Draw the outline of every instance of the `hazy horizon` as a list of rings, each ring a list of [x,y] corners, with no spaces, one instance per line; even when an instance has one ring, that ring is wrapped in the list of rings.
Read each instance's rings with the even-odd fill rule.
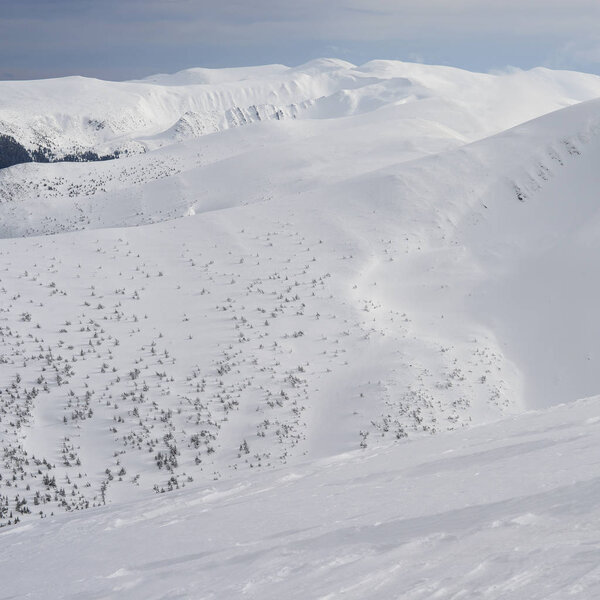
[[[89,0],[25,0],[5,4],[0,25],[0,79],[25,79],[77,75],[123,80],[194,67],[223,68],[278,63],[295,66],[319,57],[336,57],[359,65],[376,58],[444,65],[485,72],[513,67],[524,69],[541,66],[600,74],[600,6],[589,0],[574,0],[567,6],[557,0],[524,2],[491,0],[484,2],[462,0],[450,6],[441,0],[422,2],[415,0],[334,0],[325,6],[313,0],[297,4],[258,0],[251,6],[238,0],[222,3],[188,0],[138,0],[93,2]]]

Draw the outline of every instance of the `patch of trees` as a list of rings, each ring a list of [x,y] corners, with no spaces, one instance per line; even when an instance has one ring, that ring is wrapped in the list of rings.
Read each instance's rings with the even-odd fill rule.
[[[0,134],[0,168],[5,168],[17,164],[28,162],[32,162],[33,159],[30,153],[19,143],[11,136],[2,134]]]
[[[91,150],[69,153],[62,156],[56,156],[49,148],[41,146],[33,150],[28,150],[12,136],[5,134],[0,134],[0,170],[18,164],[33,162],[45,163],[54,162],[83,162],[104,161],[118,158],[121,153],[117,150],[112,153],[101,155]]]

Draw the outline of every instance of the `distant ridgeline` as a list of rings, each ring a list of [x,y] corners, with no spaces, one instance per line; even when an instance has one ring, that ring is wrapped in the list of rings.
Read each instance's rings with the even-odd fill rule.
[[[48,148],[40,146],[36,149],[32,150],[28,150],[13,137],[5,134],[0,134],[0,169],[6,168],[18,164],[33,162],[47,163],[54,162],[80,162],[103,161],[119,158],[120,154],[118,150],[110,154],[100,155],[95,152],[88,150],[57,156]]]

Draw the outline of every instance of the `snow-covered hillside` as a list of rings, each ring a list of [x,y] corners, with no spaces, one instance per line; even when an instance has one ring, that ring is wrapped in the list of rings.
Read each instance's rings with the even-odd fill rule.
[[[145,224],[196,213],[300,194],[362,174],[462,146],[557,109],[600,96],[600,77],[542,69],[487,75],[446,68],[378,60],[358,67],[340,61],[322,60],[291,69],[279,66],[256,69],[192,70],[137,82],[118,83],[76,78],[23,82],[0,82],[0,134],[9,135],[32,151],[44,145],[57,158],[89,152],[105,157],[120,151],[120,160],[42,164],[27,163],[0,170],[0,233],[2,237],[44,234],[85,228]]]
[[[340,118],[373,111],[386,106],[396,107],[398,112],[448,126],[458,134],[472,139],[579,101],[596,97],[600,88],[598,77],[576,73],[560,73],[539,69],[525,73],[520,71],[499,75],[483,75],[454,69],[387,61],[374,61],[359,67],[340,60],[321,59],[293,68],[276,65],[254,68],[210,70],[191,69],[172,75],[160,75],[137,81],[117,83],[79,77],[23,82],[1,82],[0,87],[0,133],[12,136],[28,150],[47,148],[58,158],[66,154],[87,150],[102,154],[113,152],[142,152],[188,138],[264,120]]]
[[[182,597],[200,586],[215,597],[261,596],[270,576],[275,590],[298,589],[308,567],[287,530],[316,531],[312,518],[332,526],[329,533],[302,535],[301,547],[327,567],[307,596],[345,593],[357,598],[402,581],[408,597],[440,597],[496,590],[498,570],[484,568],[471,585],[458,582],[458,569],[429,589],[423,555],[429,547],[443,563],[443,540],[456,531],[460,498],[449,482],[458,468],[447,462],[413,486],[401,475],[464,443],[466,503],[483,504],[476,536],[462,542],[469,553],[499,534],[507,549],[526,530],[510,528],[519,496],[537,494],[549,520],[554,488],[569,484],[566,472],[552,480],[548,464],[522,494],[515,490],[512,466],[530,446],[497,437],[534,436],[523,474],[536,471],[537,461],[553,462],[544,440],[571,408],[522,417],[528,411],[600,394],[596,271],[600,268],[600,213],[596,191],[600,182],[600,77],[539,69],[492,75],[380,60],[358,67],[341,61],[319,60],[297,68],[198,69],[121,84],[79,78],[0,83],[0,131],[33,152],[42,139],[55,160],[73,153],[120,154],[119,159],[85,162],[28,162],[0,170],[0,525],[13,525],[0,540],[23,540],[23,552],[48,534],[68,545],[75,529],[106,544],[145,545],[138,563],[114,554],[87,588],[64,578],[64,595],[118,595],[121,584],[135,597],[173,597],[179,564],[206,557],[206,565],[180,584]],[[410,561],[395,548],[381,571],[364,559],[360,571],[351,566],[353,526],[360,532],[409,515]],[[218,571],[204,542],[192,549],[210,519],[213,540],[242,531],[243,518],[257,527],[260,497],[269,515],[286,504],[280,520],[260,531],[256,580],[244,570],[231,580],[227,560],[244,564],[252,558],[251,530]],[[162,524],[163,511],[186,529],[185,552],[160,540],[162,555],[152,560],[148,535]],[[593,441],[595,400],[577,404],[569,431]],[[515,598],[541,575],[533,556],[526,575],[508,563],[505,574],[517,582],[504,593]],[[479,456],[497,456],[503,468],[497,487],[478,490],[475,472],[491,477]],[[304,524],[292,525],[294,507],[314,504],[328,485],[340,490],[326,496],[321,517],[308,510]],[[406,525],[399,525],[364,551],[377,563]],[[138,564],[164,566],[169,575],[154,596],[147,590],[157,582],[138,573]],[[277,535],[300,563],[275,561],[266,548]],[[214,499],[227,498],[222,512],[192,515],[214,485]],[[508,525],[484,529],[495,508]],[[437,513],[451,515],[432,531],[428,518]],[[338,505],[348,496],[357,513],[347,514]],[[228,580],[228,596],[218,595],[220,576]],[[15,579],[9,594],[21,594],[24,586]],[[288,483],[298,502],[287,506]],[[571,442],[556,434],[567,455]],[[89,572],[83,548],[80,573]],[[404,507],[389,510],[399,494]],[[339,553],[339,568],[326,557]]]
[[[128,598],[132,599],[187,598],[220,599],[228,598],[294,599],[323,598],[427,600],[431,598],[487,598],[509,600],[589,600],[600,595],[600,530],[598,448],[600,441],[599,398],[595,398],[540,413],[530,413],[489,425],[375,450],[367,449],[277,470],[143,500],[3,529],[0,533],[0,565],[4,574],[3,593],[6,598]]]

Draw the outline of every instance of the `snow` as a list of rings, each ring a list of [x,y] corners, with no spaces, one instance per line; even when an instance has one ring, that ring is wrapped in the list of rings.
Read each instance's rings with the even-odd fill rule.
[[[58,155],[77,149],[131,150],[119,159],[99,162],[14,165],[0,173],[0,571],[12,573],[2,591],[6,597],[65,597],[458,598],[591,598],[598,594],[596,505],[598,402],[598,281],[599,231],[600,77],[542,69],[483,75],[450,68],[379,60],[359,66],[328,58],[297,67],[273,66],[219,70],[195,69],[122,84],[79,78],[0,83],[0,128],[28,146],[45,139]]]
[[[5,573],[13,573],[2,585],[5,597],[46,598],[50,588],[54,597],[151,599],[181,597],[208,598],[484,598],[531,599],[594,598],[600,591],[598,482],[598,397],[465,430],[379,449],[352,452],[329,459],[299,464],[292,470],[286,468],[159,497],[31,523],[0,531],[0,563]]]
[[[222,69],[190,69],[171,75],[159,75],[132,82],[113,82],[81,77],[0,83],[0,121],[3,131],[17,137],[29,148],[41,143],[50,146],[58,155],[87,148],[101,154],[116,150],[139,152],[174,142],[167,133],[182,116],[190,114],[203,123],[206,132],[220,131],[233,125],[223,118],[227,110],[253,111],[254,107],[269,106],[289,113],[290,106],[315,105],[305,116],[300,112],[295,118],[310,118],[314,115],[336,118],[372,110],[385,105],[406,105],[401,115],[423,117],[436,123],[450,122],[474,140],[559,108],[597,97],[600,90],[600,80],[594,75],[537,69],[525,72],[515,71],[493,75],[473,73],[445,67],[436,67],[392,61],[374,61],[360,67],[339,60],[321,59],[293,68],[278,65],[250,68]]]

